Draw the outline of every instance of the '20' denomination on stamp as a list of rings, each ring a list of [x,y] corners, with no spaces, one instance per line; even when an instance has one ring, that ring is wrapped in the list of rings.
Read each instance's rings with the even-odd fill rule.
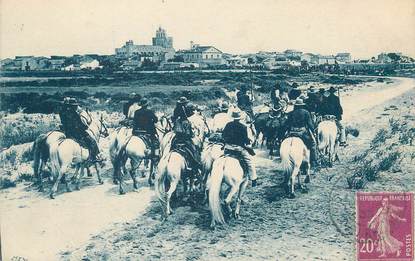
[[[357,260],[362,261],[386,260],[391,261],[412,261],[414,256],[413,250],[414,224],[413,193],[368,192],[357,192],[356,197],[356,242]]]

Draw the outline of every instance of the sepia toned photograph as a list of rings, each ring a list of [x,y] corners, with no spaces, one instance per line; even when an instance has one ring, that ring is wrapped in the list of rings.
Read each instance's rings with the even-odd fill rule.
[[[93,261],[97,260],[182,261],[277,261],[316,260],[339,261],[414,261],[415,130],[415,0],[262,0],[258,1],[240,0],[0,0],[0,261]]]

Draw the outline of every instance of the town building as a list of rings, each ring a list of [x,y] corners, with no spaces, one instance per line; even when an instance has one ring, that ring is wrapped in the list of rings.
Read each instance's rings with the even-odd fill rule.
[[[303,53],[301,56],[300,60],[302,61],[306,61],[307,63],[311,65],[312,64],[316,64],[318,63],[318,59],[317,55],[310,53]]]
[[[300,59],[302,52],[300,51],[289,49],[284,51],[285,56],[289,59]]]
[[[350,63],[351,61],[351,54],[349,53],[338,53],[335,57],[336,61],[339,63]]]
[[[315,58],[313,58],[312,62],[321,65],[329,65],[336,64],[336,61],[335,56],[331,55],[319,55]]]
[[[121,58],[126,59],[131,57],[136,56],[140,58],[145,57],[145,59],[149,59],[150,61],[158,63],[162,61],[166,61],[174,57],[175,51],[172,46],[174,40],[170,37],[167,37],[166,32],[161,28],[159,28],[156,33],[156,37],[153,38],[153,45],[137,45],[131,40],[127,41],[124,46],[115,49],[115,53],[117,58]]]
[[[223,59],[223,53],[218,49],[212,46],[200,46],[199,44],[195,44],[191,41],[191,48],[188,50],[182,50],[178,52],[178,55],[183,56],[184,62],[189,63],[197,63],[202,66],[222,65],[227,62]]]
[[[234,56],[232,56],[226,59],[228,65],[235,67],[243,67],[248,66],[248,57]]]

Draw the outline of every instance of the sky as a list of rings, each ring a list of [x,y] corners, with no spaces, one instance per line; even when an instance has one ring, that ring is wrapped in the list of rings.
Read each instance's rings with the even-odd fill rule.
[[[40,56],[86,54],[90,53],[105,54],[113,54],[115,48],[120,47],[130,38],[137,44],[150,44],[156,30],[160,26],[166,29],[168,35],[172,37],[175,50],[189,48],[191,41],[204,45],[212,45],[226,53],[253,53],[259,51],[281,51],[292,49],[321,54],[335,54],[339,52],[350,52],[354,58],[369,58],[381,52],[398,52],[415,57],[415,0],[219,0],[47,0],[0,0],[0,55],[1,59],[18,55],[31,55]]]

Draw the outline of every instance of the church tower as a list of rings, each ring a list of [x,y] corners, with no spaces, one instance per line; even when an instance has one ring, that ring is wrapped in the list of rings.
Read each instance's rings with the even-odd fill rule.
[[[167,37],[166,31],[160,27],[159,27],[157,31],[156,32],[156,36],[152,38],[152,42],[153,46],[160,46],[166,48],[173,48],[173,38],[171,37]]]

